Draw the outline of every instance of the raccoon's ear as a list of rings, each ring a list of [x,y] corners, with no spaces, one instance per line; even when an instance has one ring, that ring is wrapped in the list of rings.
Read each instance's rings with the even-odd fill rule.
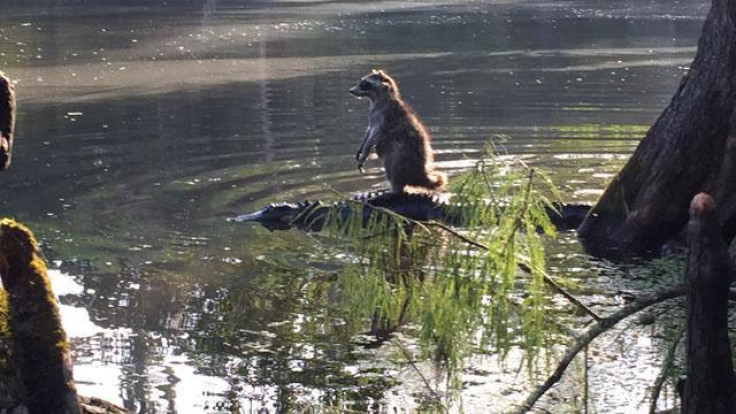
[[[371,72],[371,74],[376,75],[376,74],[380,74],[384,71],[380,70],[372,69]]]
[[[380,75],[381,83],[385,86],[390,90],[395,90],[396,88],[395,81],[382,70],[379,70],[378,73]]]

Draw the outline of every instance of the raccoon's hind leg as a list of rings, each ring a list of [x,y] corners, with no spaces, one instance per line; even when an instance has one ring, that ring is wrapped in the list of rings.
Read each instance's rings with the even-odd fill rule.
[[[391,187],[391,192],[398,195],[404,193],[407,186],[410,185],[410,179],[411,177],[405,174],[401,171],[393,171],[390,175],[388,169],[386,175]]]

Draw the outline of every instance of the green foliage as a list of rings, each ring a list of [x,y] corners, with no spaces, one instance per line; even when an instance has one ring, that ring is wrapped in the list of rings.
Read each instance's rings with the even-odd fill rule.
[[[470,171],[454,180],[452,202],[464,223],[459,230],[439,223],[414,222],[390,211],[380,210],[381,214],[374,214],[364,223],[363,209],[372,207],[356,202],[348,215],[336,213],[328,218],[325,234],[345,266],[338,278],[340,302],[346,305],[341,316],[357,329],[370,320],[372,331],[389,331],[406,324],[416,328],[425,354],[446,366],[450,379],[455,380],[464,359],[475,346],[505,354],[511,346],[520,345],[526,352],[528,367],[532,368],[540,350],[548,344],[550,326],[543,321],[548,297],[545,284],[543,237],[554,236],[555,230],[545,210],[559,196],[547,177],[520,161],[502,160],[493,145],[489,145],[484,158]]]

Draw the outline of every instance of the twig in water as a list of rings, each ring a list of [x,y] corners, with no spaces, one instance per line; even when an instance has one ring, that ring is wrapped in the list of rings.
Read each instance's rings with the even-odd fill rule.
[[[668,349],[659,375],[656,380],[651,392],[649,413],[654,414],[657,410],[657,403],[662,389],[667,378],[667,376],[674,363],[674,360],[677,347],[684,334],[687,326],[683,324],[678,331]]]
[[[441,395],[433,388],[429,380],[421,371],[415,363],[412,357],[406,349],[399,340],[393,340],[392,342],[401,350],[404,356],[409,363],[422,380],[425,386],[431,393],[438,404],[442,408],[443,412],[448,412],[448,410],[443,403]]]

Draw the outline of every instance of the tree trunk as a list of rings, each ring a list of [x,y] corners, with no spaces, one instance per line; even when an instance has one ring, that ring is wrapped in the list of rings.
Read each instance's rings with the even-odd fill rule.
[[[736,21],[736,0],[713,0],[711,9],[704,25],[697,52],[689,73],[683,80],[671,102],[648,132],[624,168],[610,184],[594,208],[579,228],[579,234],[587,248],[596,253],[606,250],[627,256],[655,253],[669,239],[681,231],[688,219],[688,205],[693,196],[701,191],[710,192],[718,203],[726,237],[731,240],[736,232],[736,192],[733,186],[736,181]]]
[[[690,221],[688,227],[688,253],[686,282],[687,290],[686,363],[686,380],[682,394],[682,414],[724,413],[729,414],[734,412],[734,394],[736,383],[732,363],[728,332],[728,297],[733,268],[725,243],[721,235],[721,227],[717,215],[715,203],[709,195],[700,193],[692,200],[690,211]]]
[[[0,170],[4,170],[9,166],[12,152],[15,123],[15,96],[12,83],[0,71]]]

